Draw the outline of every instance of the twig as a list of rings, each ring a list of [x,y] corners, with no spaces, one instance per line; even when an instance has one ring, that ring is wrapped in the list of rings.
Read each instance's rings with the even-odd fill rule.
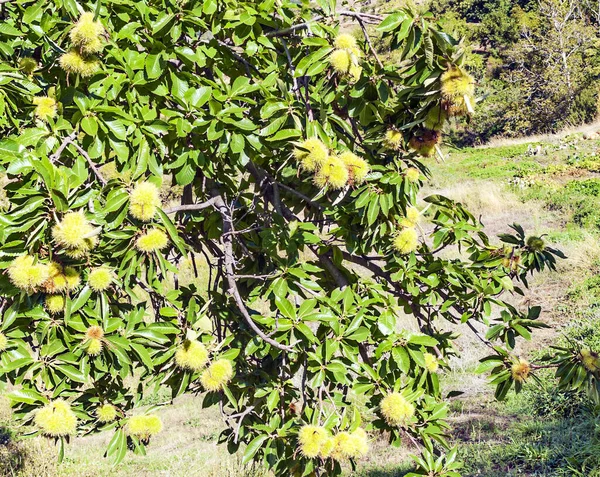
[[[237,279],[266,279],[273,278],[279,275],[278,273],[271,273],[273,274],[257,275],[252,275],[236,274],[234,277]]]
[[[296,31],[296,30],[308,28],[310,24],[321,20],[325,17],[321,16],[318,16],[304,23],[292,26],[292,27],[282,30],[277,30],[265,33],[265,37],[276,37],[285,36]]]
[[[307,75],[304,79],[305,93],[305,105],[307,110],[309,122],[314,120],[314,116],[312,108],[310,104],[310,100],[309,83],[310,79]]]
[[[214,39],[219,45],[229,49],[231,53],[234,58],[243,63],[249,76],[251,76],[250,72],[250,68],[260,75],[260,70],[252,64],[234,50],[234,47],[216,38]]]
[[[384,66],[372,44],[371,40],[363,21],[361,18],[357,18],[357,20],[363,32],[366,41],[371,51],[379,65],[379,66],[383,70]]]
[[[85,158],[90,168],[94,173],[98,179],[103,185],[107,185],[107,180],[102,176],[92,160],[85,150],[74,141],[78,133],[74,131],[68,136],[64,138],[62,143],[54,154],[50,156],[49,160],[53,163],[57,161],[61,156],[65,149],[69,144],[73,145],[77,150],[79,154]]]
[[[187,204],[175,206],[164,210],[164,214],[175,214],[181,212],[199,211],[213,206],[216,200],[214,197],[204,202],[195,204]]]
[[[543,365],[537,365],[531,364],[531,369],[548,369],[555,368],[561,366],[557,363],[553,364]]]
[[[479,332],[470,321],[466,321],[467,326],[469,327],[480,341],[492,349],[494,349],[494,347],[492,343],[488,340],[480,335]]]
[[[293,188],[281,183],[278,183],[279,187],[299,197],[305,201],[310,206],[319,210],[324,210],[324,207],[320,204],[316,202],[315,202],[307,196],[300,192],[294,189]]]
[[[287,46],[287,42],[282,37],[281,41],[290,67],[291,74],[292,72],[293,89],[297,99],[300,101],[301,99],[304,100],[305,106],[307,112],[308,120],[313,122],[313,112],[309,100],[309,94],[308,83],[306,86],[306,97],[302,97],[301,89],[298,83],[297,79],[295,75],[295,69],[289,50]]]
[[[77,134],[76,130],[68,136],[63,139],[63,141],[55,153],[50,156],[49,160],[53,163],[59,159],[63,152],[66,147],[70,144],[72,140],[74,140],[77,135]],[[4,3],[2,2],[4,1],[0,0],[0,3]]]
[[[70,141],[71,143],[77,150],[86,160],[88,164],[98,179],[103,185],[107,185],[107,180],[102,176],[91,159],[87,152],[76,143],[72,141]]]
[[[287,59],[290,70],[292,74],[293,90],[298,100],[301,100],[299,87],[297,79],[295,76],[295,69],[289,50],[287,46],[287,42],[282,38],[281,40]]]
[[[297,30],[310,28],[311,24],[319,21],[325,18],[324,16],[317,16],[306,22],[292,26],[286,29],[267,32],[264,36],[271,37],[278,37],[285,36],[296,31]],[[361,20],[366,23],[378,23],[382,21],[384,17],[380,15],[369,14],[344,10],[336,13],[340,15],[352,17]]]
[[[306,406],[307,399],[306,394],[306,388],[307,372],[308,358],[309,357],[305,356],[301,380],[302,405],[301,410],[299,414],[302,415]]]
[[[239,417],[234,435],[234,443],[238,444],[237,443],[239,438],[239,434],[241,427],[241,426],[243,419],[255,409],[255,406],[250,406],[243,411],[237,414],[227,416],[230,418]]]
[[[353,17],[360,20],[368,22],[380,22],[385,18],[380,15],[372,14],[357,12],[346,10],[336,12],[340,15]]]

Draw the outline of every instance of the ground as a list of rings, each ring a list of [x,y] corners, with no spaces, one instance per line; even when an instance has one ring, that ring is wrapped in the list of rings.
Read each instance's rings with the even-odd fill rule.
[[[559,263],[558,272],[545,272],[534,279],[524,297],[515,298],[514,303],[520,306],[539,304],[544,308],[543,319],[551,328],[536,332],[532,341],[519,348],[519,352],[531,358],[558,339],[563,329],[575,320],[598,320],[597,307],[600,302],[600,246],[597,239],[600,225],[600,139],[595,134],[596,125],[580,131],[520,141],[498,142],[489,147],[464,150],[445,149],[445,162],[431,160],[432,177],[423,194],[443,194],[463,203],[482,220],[490,235],[509,231],[508,224],[519,222],[529,234],[542,235],[549,244],[564,251],[568,258]],[[596,456],[600,456],[600,425],[586,414],[572,411],[572,406],[559,407],[556,397],[530,384],[524,394],[510,397],[506,404],[493,401],[493,391],[484,378],[473,373],[477,362],[486,352],[467,329],[459,341],[461,357],[452,362],[453,372],[441,376],[446,390],[464,391],[451,404],[452,439],[459,445],[466,464],[464,476],[599,476]],[[0,432],[0,474],[11,476],[143,477],[148,476],[264,476],[259,470],[244,467],[217,442],[222,425],[218,409],[202,409],[202,396],[185,396],[159,411],[166,428],[149,446],[147,456],[130,455],[114,470],[101,456],[110,436],[102,434],[75,439],[67,448],[65,462],[56,467],[55,450],[51,444],[37,439],[15,442],[11,436],[11,425],[6,408],[0,415],[7,433]],[[404,475],[410,468],[409,454],[416,450],[410,447],[390,448],[381,441],[373,441],[373,451],[353,475],[367,477],[391,477]],[[149,406],[167,400],[167,396],[150,394],[145,403]],[[536,417],[542,407],[548,412],[543,419]]]

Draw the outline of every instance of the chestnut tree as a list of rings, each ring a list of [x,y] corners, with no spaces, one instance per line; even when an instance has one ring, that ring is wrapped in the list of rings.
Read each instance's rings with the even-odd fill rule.
[[[261,461],[277,475],[336,475],[365,456],[373,439],[385,436],[393,446],[409,441],[421,448],[414,475],[458,476],[460,465],[447,440],[447,392],[440,387],[440,376],[449,366],[459,329],[474,334],[490,349],[480,368],[491,373],[499,399],[529,378],[539,366],[557,366],[561,386],[586,387],[597,394],[600,363],[592,350],[563,349],[544,364],[529,363],[514,353],[516,341],[542,325],[539,306],[521,310],[509,303],[510,294],[521,293],[531,272],[554,267],[558,252],[516,226],[494,242],[485,235],[481,222],[459,204],[439,195],[418,194],[429,175],[427,163],[438,157],[445,122],[470,115],[475,108],[474,81],[462,67],[462,44],[439,29],[433,15],[408,9],[370,13],[351,11],[334,0],[99,0],[93,3],[70,0],[0,0],[0,160],[5,199],[0,219],[0,381],[26,428],[57,440],[61,452],[68,437],[102,430],[114,433],[106,454],[117,464],[130,448],[139,453],[163,425],[152,409],[137,409],[145,391],[168,387],[174,398],[184,393],[204,393],[204,405],[219,405],[227,429],[220,436],[231,452],[242,451],[244,462]],[[368,32],[376,32],[389,55],[378,54]]]

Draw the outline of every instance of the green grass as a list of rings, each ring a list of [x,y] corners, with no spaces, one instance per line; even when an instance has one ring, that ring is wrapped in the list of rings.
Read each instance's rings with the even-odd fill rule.
[[[500,179],[541,171],[542,165],[538,162],[524,157],[527,151],[527,145],[517,145],[488,149],[469,148],[456,152],[451,152],[448,167],[433,168],[434,170],[452,176],[459,173],[461,177],[466,177],[474,179]]]
[[[582,228],[596,232],[600,231],[600,179],[575,179],[563,183],[550,181],[540,182],[519,193],[524,201],[542,201],[547,209],[561,213],[569,222]]]

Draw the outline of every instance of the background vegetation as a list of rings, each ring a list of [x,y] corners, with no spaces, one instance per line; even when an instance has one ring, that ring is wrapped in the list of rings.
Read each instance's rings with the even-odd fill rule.
[[[478,80],[478,93],[480,100],[472,122],[467,128],[458,127],[453,138],[459,144],[472,144],[483,143],[493,136],[519,136],[538,133],[555,132],[562,128],[594,120],[598,113],[598,80],[600,61],[600,10],[597,2],[582,0],[442,0],[429,3],[430,7],[450,30],[463,35],[471,46],[467,61]]]

